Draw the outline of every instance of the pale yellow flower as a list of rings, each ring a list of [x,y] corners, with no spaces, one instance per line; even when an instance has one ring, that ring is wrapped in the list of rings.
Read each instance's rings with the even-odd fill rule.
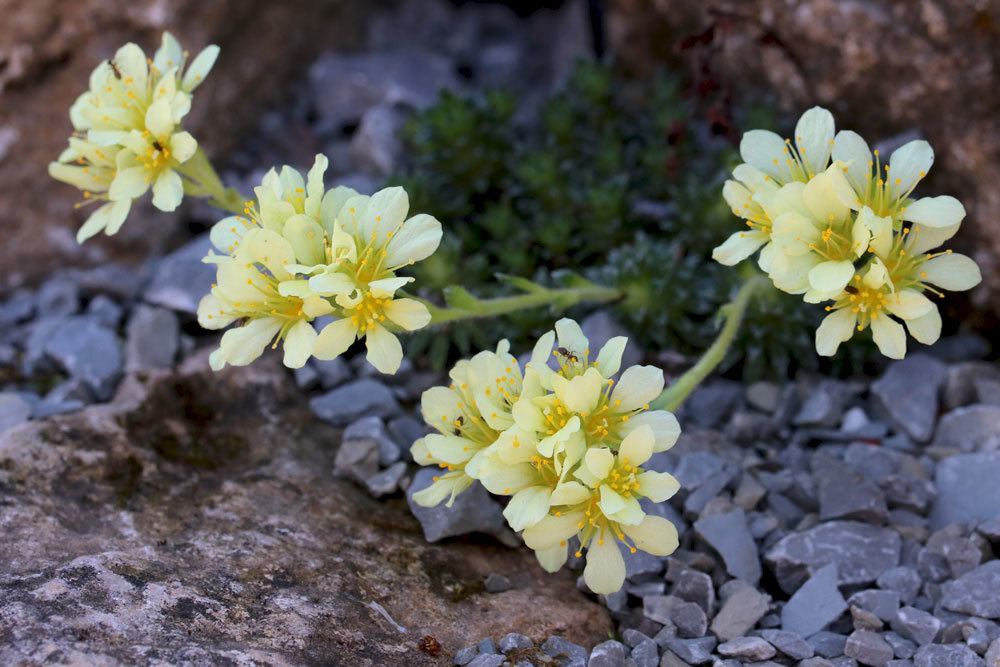
[[[182,178],[177,170],[179,166],[191,158],[197,150],[197,143],[190,133],[181,130],[175,125],[168,101],[160,99],[153,103],[147,110],[144,129],[131,131],[122,141],[123,149],[118,152],[116,160],[117,171],[108,191],[109,198],[113,201],[133,200],[143,196],[151,187],[153,192],[152,204],[159,209],[167,212],[175,210],[183,198],[184,190]]]
[[[460,360],[450,372],[451,386],[435,387],[424,392],[421,401],[422,415],[427,423],[438,431],[417,441],[410,449],[415,461],[422,465],[437,465],[448,472],[435,478],[431,486],[414,494],[414,501],[423,506],[435,506],[448,497],[448,507],[452,504],[456,495],[468,488],[480,475],[480,468],[500,435],[501,410],[505,410],[509,421],[509,406],[520,391],[521,373],[516,361],[508,354],[508,344],[505,339],[498,346],[496,352],[484,351],[469,360]],[[510,398],[505,409],[491,396],[501,387]],[[502,369],[503,375],[495,375]]]
[[[58,161],[48,164],[49,175],[58,180],[74,186],[82,191],[84,200],[77,207],[95,204],[96,208],[77,232],[76,240],[80,243],[104,230],[109,236],[115,234],[124,222],[131,208],[131,200],[110,201],[108,191],[117,172],[116,157],[121,147],[100,147],[82,138],[70,137],[68,148],[60,155]]]
[[[873,232],[870,249],[875,256],[864,271],[854,276],[852,284],[827,309],[830,313],[823,321],[816,334],[816,348],[821,355],[833,356],[841,343],[850,339],[856,331],[862,331],[871,325],[874,340],[883,354],[891,358],[902,359],[906,354],[906,339],[903,327],[888,315],[902,320],[910,334],[921,343],[930,345],[940,338],[942,322],[938,306],[926,296],[924,291],[943,298],[941,290],[960,291],[971,289],[981,281],[980,269],[970,257],[950,251],[930,252],[956,234],[960,223],[944,227],[932,227],[915,224],[894,234],[891,217],[879,217],[866,205],[857,217]]]
[[[837,163],[804,184],[794,183],[784,186],[775,198],[781,202],[777,207],[772,236],[776,252],[769,268],[769,274],[777,288],[793,294],[803,294],[806,302],[816,303],[833,298],[842,292],[854,275],[855,269],[854,262],[868,250],[871,231],[842,200],[844,190],[850,189]]]
[[[348,196],[336,214],[325,266],[300,267],[301,271],[313,273],[308,286],[318,294],[335,297],[341,318],[322,329],[314,353],[320,359],[332,359],[345,352],[356,339],[364,338],[370,363],[383,373],[394,373],[402,360],[402,347],[391,329],[413,331],[429,324],[431,316],[424,303],[410,298],[396,298],[396,292],[414,279],[395,275],[397,271],[429,256],[438,248],[442,234],[440,222],[424,213],[408,218],[408,197],[401,187],[383,189],[370,197],[359,195]]]
[[[210,364],[216,371],[227,365],[244,366],[257,359],[268,345],[283,342],[285,365],[291,368],[301,368],[311,354],[317,335],[310,321],[316,317],[330,313],[333,309],[328,301],[308,291],[304,281],[298,280],[284,268],[294,262],[294,252],[290,243],[280,235],[270,230],[254,229],[246,234],[238,251],[232,256],[208,256],[205,261],[217,264],[217,283],[201,301],[198,310],[199,325],[207,329],[221,329],[239,320],[240,324],[223,335],[219,348],[211,355]]]
[[[102,230],[109,235],[116,233],[123,223],[132,201],[152,188],[154,206],[166,212],[176,209],[184,195],[183,181],[177,169],[195,154],[198,142],[179,125],[191,106],[191,93],[211,70],[219,50],[215,45],[206,48],[185,68],[186,55],[171,34],[165,32],[162,45],[151,61],[138,46],[130,43],[120,48],[112,58],[99,64],[89,77],[89,88],[72,105],[69,115],[77,135],[70,139],[70,148],[49,168],[53,177],[82,188],[85,202],[104,201],[78,232],[78,241],[82,242]],[[62,165],[76,161],[82,169],[73,172]]]
[[[543,336],[535,346],[525,377],[523,390],[512,411],[515,423],[521,430],[539,434],[538,452],[546,457],[561,449],[572,434],[579,431],[589,446],[608,446],[614,448],[633,430],[643,425],[650,425],[656,435],[656,451],[662,451],[673,445],[680,431],[676,418],[665,410],[649,410],[649,405],[664,389],[663,371],[651,366],[633,366],[623,372],[617,382],[613,377],[618,373],[626,341],[624,337],[612,338],[591,362],[588,341],[575,321],[565,318],[556,323],[556,330]],[[547,361],[551,357],[559,364],[556,369],[549,368]]]
[[[540,563],[550,572],[559,569],[567,560],[570,537],[577,536],[580,542],[578,557],[586,550],[585,582],[594,593],[609,594],[620,590],[625,578],[625,563],[619,547],[619,541],[634,553],[638,548],[660,557],[668,555],[678,547],[678,534],[673,524],[659,516],[647,515],[639,504],[641,498],[661,503],[676,493],[680,484],[670,474],[641,469],[654,451],[655,437],[652,429],[645,425],[632,431],[622,442],[616,454],[606,448],[589,448],[575,474],[580,481],[572,491],[564,493],[567,501],[552,514],[546,516],[525,530],[523,535],[526,545],[535,550]]]
[[[779,188],[790,183],[804,183],[827,169],[834,141],[834,119],[828,110],[814,106],[801,116],[796,126],[793,141],[766,130],[750,130],[741,140],[740,151],[744,164],[739,165],[733,172],[734,179],[726,182],[722,193],[735,215],[745,220],[749,229],[734,233],[722,244],[713,251],[713,259],[725,265],[734,265],[745,259],[761,248],[760,265],[768,273],[775,250],[770,245],[773,223],[777,213],[772,209],[771,200]]]

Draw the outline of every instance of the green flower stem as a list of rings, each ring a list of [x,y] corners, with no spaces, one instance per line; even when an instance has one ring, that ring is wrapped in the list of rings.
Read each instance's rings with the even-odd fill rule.
[[[178,167],[178,171],[186,178],[185,187],[186,194],[206,198],[211,205],[222,210],[238,215],[244,214],[244,203],[248,198],[233,188],[226,188],[222,182],[203,149],[199,146],[194,156]]]
[[[489,299],[477,299],[460,288],[453,288],[448,300],[450,305],[446,307],[437,306],[425,300],[420,300],[426,305],[432,316],[431,325],[471,319],[491,317],[547,305],[554,305],[563,310],[579,303],[604,303],[620,299],[622,294],[619,290],[591,284],[561,288],[548,288],[536,284],[528,293],[514,296]],[[457,291],[461,294],[461,298],[454,298]]]
[[[667,388],[650,405],[650,409],[663,409],[674,412],[682,404],[698,385],[722,363],[739,330],[747,307],[755,292],[771,284],[765,275],[753,275],[743,284],[732,301],[721,307],[718,313],[725,321],[716,339],[695,365],[689,369]]]

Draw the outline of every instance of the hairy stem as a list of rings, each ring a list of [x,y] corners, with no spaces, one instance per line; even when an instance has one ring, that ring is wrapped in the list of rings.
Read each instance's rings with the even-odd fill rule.
[[[452,301],[450,306],[442,307],[423,301],[432,315],[431,325],[464,320],[491,317],[547,305],[555,305],[561,309],[565,309],[580,303],[603,303],[613,301],[621,297],[621,291],[614,289],[590,284],[575,287],[549,288],[536,285],[530,292],[514,296],[489,299],[477,299],[469,295],[458,303]]]
[[[770,284],[765,276],[757,275],[748,279],[740,288],[733,300],[720,308],[719,313],[725,321],[715,340],[694,366],[689,369],[660,394],[650,405],[650,409],[664,409],[670,411],[676,410],[700,383],[722,363],[738,332],[743,320],[746,309],[755,292]]]
[[[238,215],[243,214],[246,197],[233,188],[226,188],[200,145],[195,154],[186,162],[178,167],[178,171],[186,178],[185,189],[187,194],[208,199],[209,204],[222,210]]]

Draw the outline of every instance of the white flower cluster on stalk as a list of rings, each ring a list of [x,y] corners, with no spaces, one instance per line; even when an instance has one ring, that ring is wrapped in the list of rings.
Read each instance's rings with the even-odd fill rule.
[[[149,60],[140,47],[131,42],[120,48],[111,59],[101,62],[91,73],[88,90],[80,95],[69,111],[74,130],[67,149],[49,167],[50,176],[81,189],[84,199],[78,206],[97,206],[79,230],[76,239],[81,242],[102,231],[109,235],[116,234],[126,219],[133,202],[152,188],[152,205],[163,211],[174,211],[182,200],[185,190],[179,168],[197,154],[198,144],[191,134],[183,130],[181,123],[191,108],[192,93],[212,69],[219,52],[218,46],[209,46],[188,63],[188,55],[170,33],[166,32],[153,58]]]
[[[856,332],[869,327],[882,354],[898,360],[906,355],[906,334],[902,322],[916,340],[927,345],[939,339],[942,323],[938,308],[926,294],[943,297],[941,290],[969,290],[981,281],[980,269],[970,257],[937,248],[957,233],[966,212],[961,202],[949,196],[915,198],[912,193],[933,165],[934,153],[927,141],[913,140],[894,151],[886,164],[857,133],[843,130],[836,134],[831,112],[815,106],[799,118],[793,142],[768,131],[754,130],[745,134],[739,147],[744,163],[737,166],[722,193],[734,212],[749,228],[734,234],[712,253],[716,261],[733,266],[760,249],[758,263],[779,290],[802,296],[808,303],[825,303],[828,313],[816,333],[816,351],[829,357]]]
[[[283,344],[285,366],[299,369],[311,355],[326,360],[342,355],[355,340],[364,337],[369,361],[382,373],[395,373],[402,360],[402,347],[394,332],[416,330],[430,323],[430,313],[422,301],[398,297],[396,292],[414,279],[398,276],[396,272],[431,255],[438,248],[442,233],[440,222],[425,213],[407,218],[409,204],[406,192],[400,187],[386,188],[368,197],[343,186],[325,191],[323,181],[328,159],[319,154],[306,178],[290,167],[269,171],[255,190],[256,201],[246,201],[243,215],[224,218],[213,227],[210,240],[221,255],[211,253],[203,261],[217,265],[217,282],[199,304],[198,319],[204,329],[221,329],[238,322],[222,336],[220,347],[211,355],[211,366],[217,370],[229,365],[244,366],[258,358],[269,345]],[[331,319],[318,333],[312,321],[324,315]]]
[[[646,512],[642,499],[658,504],[675,494],[680,484],[668,473],[642,469],[654,452],[663,452],[675,444],[681,430],[675,416],[664,410],[649,410],[649,403],[662,393],[664,382],[662,371],[652,366],[632,366],[617,378],[627,338],[614,337],[595,355],[576,321],[564,319],[538,341],[523,373],[503,340],[494,352],[485,351],[457,363],[451,371],[451,386],[428,389],[422,397],[423,418],[437,431],[412,445],[413,459],[424,465],[437,465],[443,470],[430,486],[414,494],[414,501],[427,507],[448,501],[477,481],[493,494],[511,497],[503,513],[512,530],[519,531],[546,571],[561,569],[572,549],[579,558],[586,551],[585,581],[595,593],[610,593],[621,589],[626,573],[621,549],[642,550],[661,556],[671,554],[678,544],[677,530],[667,519]]]

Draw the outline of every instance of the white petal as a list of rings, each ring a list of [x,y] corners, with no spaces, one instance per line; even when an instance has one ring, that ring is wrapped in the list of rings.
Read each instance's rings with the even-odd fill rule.
[[[332,322],[325,326],[319,334],[314,344],[313,355],[322,360],[330,360],[337,357],[349,348],[356,338],[358,329],[349,317]]]
[[[85,241],[103,230],[107,226],[110,213],[114,204],[109,202],[94,210],[85,222],[79,229],[76,235],[77,242],[82,244]]]
[[[549,508],[549,500],[552,492],[548,487],[534,486],[520,491],[513,496],[502,513],[513,531],[519,531],[536,524],[547,515]]]
[[[591,591],[598,594],[609,594],[614,593],[621,589],[625,578],[625,565],[624,560],[620,552],[616,538],[610,530],[606,529],[591,540],[587,551],[584,578]]]
[[[430,323],[431,315],[424,304],[414,299],[403,298],[393,300],[384,307],[384,313],[391,321],[408,331],[413,331],[424,327]]]
[[[107,225],[104,230],[105,234],[110,236],[116,234],[120,229],[124,223],[130,210],[131,204],[131,200],[127,200],[112,202],[112,206],[108,218]]]
[[[195,153],[198,146],[197,142],[191,134],[187,132],[179,132],[172,135],[170,141],[170,148],[172,155],[179,163],[183,163],[190,159]]]
[[[733,214],[742,218],[747,218],[749,213],[756,205],[751,198],[752,194],[744,185],[737,181],[731,180],[727,180],[723,186],[723,197],[732,210]]]
[[[563,318],[556,322],[555,329],[559,346],[567,350],[582,359],[589,353],[589,342],[579,325],[576,321],[568,318]]]
[[[295,169],[288,165],[283,165],[279,173],[279,181],[281,188],[282,197],[286,199],[293,199],[298,198],[305,187],[305,182],[301,174]]]
[[[291,244],[281,235],[268,229],[252,229],[246,233],[240,251],[240,257],[253,262],[262,264],[271,274],[274,278],[280,281],[288,280],[293,278],[284,267],[294,263],[295,257]]]
[[[625,508],[626,504],[625,499],[606,484],[600,485],[600,498],[598,506],[606,517],[612,517]]]
[[[304,214],[295,214],[287,219],[282,230],[282,234],[289,242],[293,249],[296,261],[301,264],[312,265],[320,264],[326,262],[326,251],[324,243],[325,232],[321,226],[312,218]]]
[[[601,349],[596,360],[596,367],[603,377],[610,378],[619,371],[622,357],[628,341],[628,338],[624,336],[617,336],[610,339]]]
[[[777,180],[780,185],[791,181],[791,174],[787,163],[786,144],[780,136],[772,132],[764,130],[753,130],[744,134],[740,144],[740,155],[746,163]]]
[[[535,551],[536,558],[541,566],[546,572],[553,573],[557,572],[566,563],[568,556],[568,545],[559,545],[545,550]]]
[[[930,259],[922,265],[921,280],[951,291],[963,291],[973,288],[981,282],[982,278],[981,272],[977,264],[970,258],[961,254],[951,252]]]
[[[615,413],[628,412],[642,407],[659,396],[663,389],[664,379],[662,370],[652,366],[634,366],[625,370],[613,391],[611,397],[611,406]]]
[[[559,399],[571,413],[584,414],[590,414],[596,407],[601,397],[601,392],[606,383],[604,379],[596,368],[590,368],[583,374],[567,379],[561,375],[553,376],[553,389]]]
[[[642,426],[649,425],[652,429],[654,437],[654,452],[666,451],[674,445],[679,437],[681,430],[679,423],[675,415],[665,410],[654,410],[636,414],[620,427],[620,432],[625,435]]]
[[[212,69],[220,51],[219,47],[215,45],[210,45],[201,51],[195,58],[185,72],[181,85],[182,89],[187,92],[193,91],[204,79]]]
[[[769,236],[764,231],[740,231],[729,236],[725,242],[713,249],[712,258],[721,264],[731,266],[736,264],[748,257],[769,240]]]
[[[893,241],[892,217],[877,217],[871,208],[864,206],[859,213],[855,225],[862,224],[870,231],[870,245],[876,254],[882,257],[888,257]]]
[[[822,262],[813,268],[808,274],[810,285],[813,289],[825,295],[829,298],[838,295],[849,282],[854,275],[854,266],[852,262],[846,261],[832,261]]]
[[[805,112],[800,118],[796,126],[794,135],[797,148],[810,176],[818,174],[825,170],[829,161],[834,137],[834,118],[828,110],[820,107],[813,107]]]
[[[369,288],[373,291],[381,291],[391,295],[397,290],[414,281],[413,277],[396,277],[392,278],[385,278],[369,282]]]
[[[385,374],[395,374],[399,367],[402,359],[402,347],[397,337],[379,324],[375,324],[365,331],[365,339],[367,351],[367,359],[376,369]]]
[[[782,186],[772,191],[759,191],[754,194],[754,198],[761,206],[769,218],[773,220],[782,214],[788,212],[795,212],[805,216],[810,216],[809,211],[804,202],[803,197],[805,183],[796,181]]]
[[[868,145],[862,137],[853,131],[841,131],[836,134],[832,155],[834,161],[843,162],[847,169],[846,176],[856,192],[861,193],[866,192],[872,172],[872,152]]]
[[[642,465],[649,459],[653,451],[655,439],[652,428],[648,425],[642,425],[626,435],[622,441],[618,453],[619,459],[631,465]]]
[[[752,193],[756,193],[762,190],[777,189],[779,186],[762,172],[749,164],[744,163],[736,166],[733,170],[733,177],[749,189]]]
[[[906,320],[905,324],[909,332],[917,341],[926,345],[930,345],[936,342],[940,338],[942,326],[942,320],[938,309],[935,305],[933,309],[921,317],[909,320]]]
[[[428,257],[436,251],[442,238],[442,230],[441,223],[430,215],[424,214],[419,214],[405,221],[399,229],[395,231],[387,246],[386,266],[392,269],[420,261]]]
[[[145,119],[145,125],[153,137],[162,140],[167,140],[173,132],[174,124],[172,111],[168,100],[164,99],[159,99],[152,103],[146,112]]]
[[[676,478],[669,474],[651,470],[640,473],[636,478],[639,484],[639,492],[644,496],[655,502],[662,502],[673,496],[679,490],[680,486],[679,482]]]
[[[229,216],[216,223],[210,231],[210,238],[213,246],[222,253],[232,254],[240,244],[245,233],[256,226],[247,219],[240,216]]]
[[[281,328],[282,322],[275,318],[268,317],[254,320],[244,326],[226,331],[222,338],[220,345],[221,355],[225,363],[236,366],[245,366],[258,358],[275,337]]]
[[[539,368],[546,367],[555,341],[555,331],[549,331],[540,338],[534,347],[531,355],[530,364]]]
[[[283,364],[289,368],[302,368],[312,353],[313,347],[317,334],[313,326],[305,320],[301,320],[290,328],[284,339],[284,351]]]
[[[145,54],[142,49],[133,43],[128,43],[118,49],[115,54],[113,61],[124,79],[130,77],[134,80],[132,86],[136,90],[144,90],[147,84],[148,72],[148,66]]]
[[[823,172],[810,180],[805,186],[802,192],[803,200],[818,225],[824,228],[829,224],[841,222],[849,214],[849,208],[842,200],[842,193],[837,184],[836,177],[828,172]]]
[[[173,169],[165,169],[158,177],[153,186],[153,195],[152,202],[155,207],[164,212],[170,212],[176,209],[183,198],[183,184],[179,175]]]
[[[614,456],[608,448],[588,448],[584,458],[584,464],[593,477],[598,480],[602,480],[606,478],[614,464]]]
[[[621,525],[622,531],[635,543],[636,547],[656,556],[667,556],[674,552],[679,544],[676,527],[667,519],[653,515],[647,515],[640,524],[632,526]]]
[[[951,238],[958,232],[961,225],[957,224],[949,227],[937,228],[918,225],[914,225],[907,236],[907,252],[912,255],[924,254],[928,251],[938,247]]]
[[[221,329],[232,323],[237,318],[226,314],[222,302],[211,292],[200,299],[197,311],[198,324],[204,329],[213,330]]]
[[[915,319],[925,315],[936,307],[928,298],[919,292],[911,289],[905,289],[888,296],[885,307],[890,312],[904,320]]]
[[[578,482],[572,481],[568,481],[558,484],[552,494],[550,501],[553,506],[566,505],[575,505],[586,501],[591,497],[592,491]]]
[[[356,286],[351,278],[345,274],[337,272],[332,273],[324,273],[313,276],[309,279],[309,288],[317,294],[324,295],[333,295],[346,294],[354,291]]]
[[[421,414],[427,424],[444,432],[451,432],[452,424],[462,413],[459,405],[461,398],[449,387],[437,386],[426,390],[421,397]]]
[[[937,196],[921,198],[911,203],[902,211],[901,217],[905,220],[929,227],[939,228],[957,225],[962,222],[966,214],[966,210],[960,201],[950,196]]]
[[[306,196],[304,204],[304,213],[315,220],[320,221],[321,204],[324,192],[323,178],[329,163],[328,158],[321,154],[317,154],[314,160],[314,164],[307,174]]]
[[[856,323],[856,315],[848,308],[836,309],[824,318],[816,332],[815,343],[818,354],[822,356],[833,356],[841,344],[852,337]]]
[[[162,36],[160,48],[155,52],[153,60],[155,68],[161,72],[165,72],[174,67],[180,65],[183,59],[183,51],[182,47],[176,39],[169,31],[165,31]]]
[[[584,512],[571,512],[555,516],[550,515],[545,517],[538,523],[526,529],[522,536],[526,545],[530,548],[536,550],[544,550],[559,546],[560,542],[564,542],[577,533],[579,523],[584,517]]]
[[[110,186],[108,194],[112,201],[127,200],[134,199],[144,194],[149,189],[149,183],[146,179],[146,170],[142,167],[131,167],[117,172]]]
[[[437,461],[455,465],[467,462],[476,452],[470,441],[465,438],[449,434],[429,434],[423,439],[430,455]]]
[[[890,158],[888,178],[891,192],[897,198],[908,192],[929,172],[934,160],[933,150],[928,142],[921,140],[913,140],[894,151]]]
[[[871,325],[874,341],[883,355],[893,359],[901,359],[905,357],[906,349],[906,338],[903,326],[885,314],[871,320]]]
[[[338,186],[326,192],[323,196],[320,209],[320,220],[325,230],[332,235],[335,221],[340,210],[348,200],[360,196],[355,190],[345,186]]]
[[[390,232],[395,232],[403,223],[409,208],[409,203],[407,194],[403,188],[397,186],[383,189],[373,194],[369,200],[368,204],[359,221],[359,233],[362,239],[369,241],[374,233],[375,242],[380,246],[384,243]]]

